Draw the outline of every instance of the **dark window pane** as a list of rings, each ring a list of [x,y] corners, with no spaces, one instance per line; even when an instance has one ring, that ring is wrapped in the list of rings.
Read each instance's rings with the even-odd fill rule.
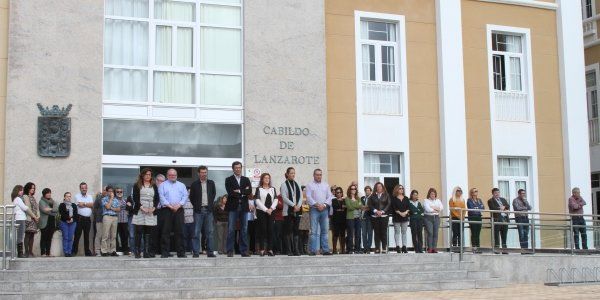
[[[494,89],[496,90],[500,90],[505,91],[506,89],[506,82],[505,63],[504,59],[502,55],[493,55],[493,69]]]
[[[375,22],[369,22],[368,28],[369,32],[369,39],[374,40],[378,40],[385,41],[389,40],[388,35],[387,27],[387,23]]]
[[[124,197],[127,197],[131,194],[134,183],[135,183],[140,172],[140,170],[136,168],[103,168],[102,175],[102,186],[110,185],[114,188],[122,188],[124,193]]]
[[[592,188],[596,188],[600,187],[600,173],[596,173],[591,175],[591,182]]]
[[[195,157],[238,158],[242,156],[241,147],[241,125],[192,123],[124,120],[104,120],[103,143],[103,155],[171,156],[178,157]]]

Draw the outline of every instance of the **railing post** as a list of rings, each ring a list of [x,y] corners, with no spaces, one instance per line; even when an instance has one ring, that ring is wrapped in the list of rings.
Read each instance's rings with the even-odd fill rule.
[[[535,247],[536,249],[535,242],[536,242],[535,235],[535,221],[533,215],[532,216],[529,220],[530,226],[530,227],[531,245],[531,249],[533,254],[535,254]]]
[[[464,229],[463,210],[462,206],[459,210],[460,214],[460,230],[459,241],[460,243],[459,248],[460,246],[459,255],[459,261],[461,262],[463,261],[464,243],[464,237],[463,233]]]
[[[6,256],[7,252],[7,242],[6,213],[6,206],[2,206],[3,216],[2,214],[3,230],[3,250],[2,261],[2,270],[6,270],[7,268]]]
[[[11,261],[14,261],[16,258],[15,253],[17,252],[16,229],[16,214],[14,206],[12,209],[11,220],[10,236],[11,246]]]
[[[571,216],[569,215],[570,233],[570,241],[571,255],[574,255],[574,235],[573,224]]]
[[[491,226],[491,247],[492,253],[495,253],[495,239],[494,234],[495,228],[493,214],[490,214]]]

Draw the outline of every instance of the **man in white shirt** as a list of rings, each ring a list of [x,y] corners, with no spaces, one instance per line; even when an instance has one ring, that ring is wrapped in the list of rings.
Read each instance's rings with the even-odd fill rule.
[[[315,169],[313,173],[314,181],[308,184],[306,188],[307,201],[310,207],[311,232],[310,241],[310,251],[309,255],[315,255],[320,246],[323,255],[331,255],[328,243],[329,217],[329,211],[331,207],[331,202],[333,197],[329,185],[325,182],[322,181],[322,169]]]
[[[90,237],[92,209],[94,201],[91,195],[88,194],[88,185],[84,182],[79,184],[80,193],[76,194],[74,203],[78,206],[77,207],[79,218],[77,222],[76,228],[72,251],[74,257],[78,252],[79,241],[82,233],[83,232],[84,237],[84,250],[85,256],[92,256],[92,253],[90,249]]]

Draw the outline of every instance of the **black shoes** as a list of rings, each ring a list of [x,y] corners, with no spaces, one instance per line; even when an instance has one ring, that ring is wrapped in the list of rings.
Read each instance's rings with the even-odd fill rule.
[[[328,256],[333,255],[332,252],[325,252],[321,255]]]
[[[101,256],[103,257],[107,257],[110,255],[107,253],[102,253],[101,251]]]
[[[403,246],[401,251],[403,252],[401,253],[408,253],[406,246]]]
[[[209,252],[207,255],[207,257],[211,258],[215,258],[216,256],[213,252]]]
[[[119,255],[117,253],[113,251],[110,255],[111,256],[116,257]]]
[[[199,258],[199,254],[197,253],[193,253],[192,257],[195,258]]]
[[[135,252],[135,258],[137,259],[141,258],[141,256],[140,252]],[[146,256],[145,254],[144,256]]]
[[[244,254],[243,252],[241,256],[244,257],[250,257],[250,256],[249,252],[245,252]]]
[[[234,257],[233,252],[228,252],[227,255],[227,257],[233,257],[233,255]]]

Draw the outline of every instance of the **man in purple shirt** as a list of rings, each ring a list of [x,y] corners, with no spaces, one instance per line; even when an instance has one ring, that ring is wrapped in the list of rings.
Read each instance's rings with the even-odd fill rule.
[[[325,182],[322,181],[322,169],[315,169],[313,173],[314,181],[308,184],[306,188],[307,201],[310,207],[311,234],[310,239],[310,251],[309,255],[316,255],[320,241],[320,247],[322,255],[331,255],[328,244],[329,210],[331,206],[331,201],[333,197],[329,185]]]
[[[177,171],[174,169],[169,169],[167,173],[167,181],[161,184],[158,189],[160,200],[160,206],[162,207],[159,211],[159,216],[162,216],[163,224],[161,235],[161,257],[165,258],[169,257],[170,247],[170,234],[173,229],[175,245],[178,257],[185,258],[185,250],[183,246],[184,209],[183,208],[188,198],[187,189],[185,185],[177,180]]]
[[[572,189],[572,196],[568,200],[569,213],[572,214],[571,219],[573,227],[574,243],[576,249],[580,249],[579,246],[579,234],[581,235],[582,243],[582,247],[584,250],[588,250],[587,243],[586,223],[583,215],[583,208],[586,204],[586,201],[581,197],[580,193],[580,189],[576,187]]]

